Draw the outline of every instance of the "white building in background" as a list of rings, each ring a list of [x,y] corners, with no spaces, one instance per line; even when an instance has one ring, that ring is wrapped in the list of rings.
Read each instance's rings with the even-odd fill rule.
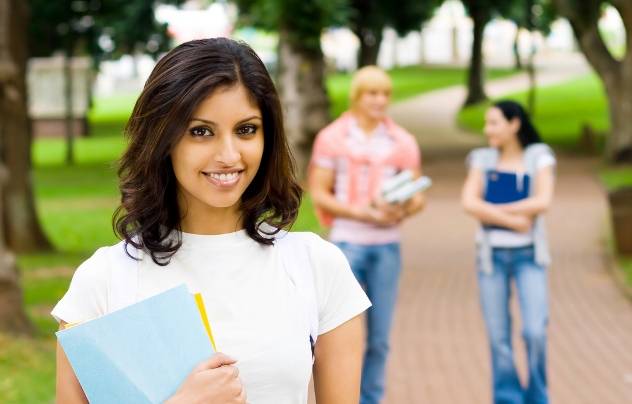
[[[438,9],[434,17],[421,26],[419,31],[412,32],[404,37],[398,37],[395,31],[389,28],[385,28],[378,58],[378,65],[387,68],[417,64],[440,65],[466,65],[470,60],[473,24],[461,2],[457,0],[448,0]],[[483,50],[486,64],[492,66],[512,66],[514,62],[513,47],[516,31],[516,27],[510,20],[494,19],[485,28]],[[356,68],[356,55],[359,48],[359,41],[351,31],[345,28],[329,29],[323,36],[323,52],[339,69],[352,70]],[[544,38],[540,34],[531,35],[525,31],[519,35],[519,48],[522,55],[527,55],[534,40],[536,49],[540,52],[558,51],[563,52],[572,52],[575,48],[575,41],[569,24],[562,19],[553,24],[551,36]]]

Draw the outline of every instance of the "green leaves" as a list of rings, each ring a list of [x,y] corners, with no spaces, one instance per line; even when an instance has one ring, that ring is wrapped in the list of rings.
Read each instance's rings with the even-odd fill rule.
[[[322,30],[330,26],[342,25],[347,21],[349,12],[347,0],[236,0],[240,13],[240,25],[252,25],[266,30],[283,31],[288,33],[289,37],[285,39],[306,50],[320,51],[320,38]]]

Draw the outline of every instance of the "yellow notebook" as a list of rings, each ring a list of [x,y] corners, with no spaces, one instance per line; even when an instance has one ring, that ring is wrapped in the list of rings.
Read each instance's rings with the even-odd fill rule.
[[[210,341],[213,348],[216,353],[217,351],[211,328],[209,323],[202,296],[200,293],[195,293],[194,296],[201,318],[208,335]]]

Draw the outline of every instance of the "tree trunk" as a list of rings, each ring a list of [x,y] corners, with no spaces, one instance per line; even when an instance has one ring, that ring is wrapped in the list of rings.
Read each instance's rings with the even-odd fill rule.
[[[533,12],[534,0],[526,0],[525,5],[526,27],[529,33],[530,45],[530,49],[527,64],[527,71],[529,79],[529,88],[527,104],[528,110],[532,117],[535,113],[536,89],[537,88],[536,75],[534,60],[536,51],[534,35],[534,17]]]
[[[308,51],[289,41],[287,33],[283,28],[279,33],[279,61],[278,84],[280,96],[284,109],[285,130],[296,160],[299,178],[304,179],[311,152],[312,145],[317,132],[329,123],[329,104],[325,84],[325,62],[321,51]]]
[[[1,158],[10,173],[3,195],[4,205],[3,215],[4,223],[3,229],[8,246],[15,252],[23,252],[49,250],[51,247],[39,224],[35,208],[32,187],[31,156],[31,131],[27,105],[26,79],[27,41],[26,22],[17,21],[17,18],[11,18],[7,29],[8,39],[6,43],[8,47],[8,54],[16,69],[16,75],[4,84],[5,88],[5,100],[12,100],[6,105],[5,114],[10,119],[4,119],[3,126]],[[11,3],[15,8],[18,0]]]
[[[523,67],[522,64],[519,46],[520,27],[518,25],[516,28],[516,35],[515,35],[513,44],[514,64],[515,70],[522,70]]]
[[[621,79],[621,86],[617,88],[606,89],[609,105],[611,128],[610,133],[606,141],[605,155],[608,160],[615,163],[632,163],[632,122],[630,118],[632,115],[632,77],[628,76]]]
[[[72,49],[72,45],[69,45],[65,52],[63,65],[64,77],[64,91],[65,109],[66,155],[65,160],[67,165],[74,165],[74,129],[73,92],[73,82],[72,65],[71,67],[73,53]]]
[[[11,138],[18,135],[24,139],[29,132],[16,133],[16,129],[26,120],[25,77],[25,64],[26,34],[25,30],[28,10],[24,2],[17,0],[0,0],[0,146],[3,156],[13,155],[13,161],[18,157],[24,158],[20,151],[9,149]],[[24,311],[22,303],[22,293],[19,283],[19,277],[13,255],[6,249],[4,233],[0,230],[0,331],[16,333],[28,333],[32,331],[31,325]],[[3,217],[10,217],[7,209],[3,209],[6,205],[1,197],[6,194],[5,185],[9,177],[6,167],[0,162],[0,211],[5,214],[0,216],[0,229],[5,229]],[[29,162],[29,157],[24,159]]]
[[[489,12],[482,6],[476,4],[475,0],[469,10],[473,23],[473,39],[470,65],[468,71],[468,94],[465,102],[465,106],[472,105],[483,101],[487,99],[484,88],[484,72],[482,48],[483,44],[483,36],[485,27],[489,19]]]
[[[601,15],[601,1],[594,0],[579,2],[567,0],[554,0],[558,12],[569,20],[580,48],[589,62],[603,82],[609,103],[611,131],[606,141],[605,155],[606,159],[612,162],[632,162],[632,122],[630,118],[632,114],[632,4],[627,1],[618,0],[610,2],[618,11],[623,21],[626,31],[626,54],[623,60],[616,60],[608,50],[599,33],[598,22]]]
[[[376,65],[383,36],[382,28],[378,29],[361,28],[359,32],[355,32],[358,37],[360,44],[358,55],[358,68],[369,65]]]

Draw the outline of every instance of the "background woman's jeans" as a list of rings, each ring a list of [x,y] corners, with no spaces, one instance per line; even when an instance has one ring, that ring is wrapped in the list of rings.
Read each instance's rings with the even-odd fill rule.
[[[358,282],[362,285],[372,303],[372,307],[367,312],[367,342],[363,365],[360,404],[375,404],[379,403],[384,394],[384,385],[386,360],[389,348],[389,338],[395,304],[396,302],[401,265],[400,248],[399,243],[394,243],[374,245],[360,245],[343,242],[335,243],[344,253]]]
[[[533,246],[522,248],[493,248],[493,272],[489,274],[478,271],[480,298],[491,347],[493,379],[494,404],[544,404],[548,402],[546,368],[546,329],[548,321],[547,275],[544,268],[535,263]],[[509,305],[512,279],[514,278],[519,299],[523,326],[522,334],[526,345],[528,357],[529,377],[528,385],[525,390],[521,385],[516,371],[511,340],[511,320]]]

